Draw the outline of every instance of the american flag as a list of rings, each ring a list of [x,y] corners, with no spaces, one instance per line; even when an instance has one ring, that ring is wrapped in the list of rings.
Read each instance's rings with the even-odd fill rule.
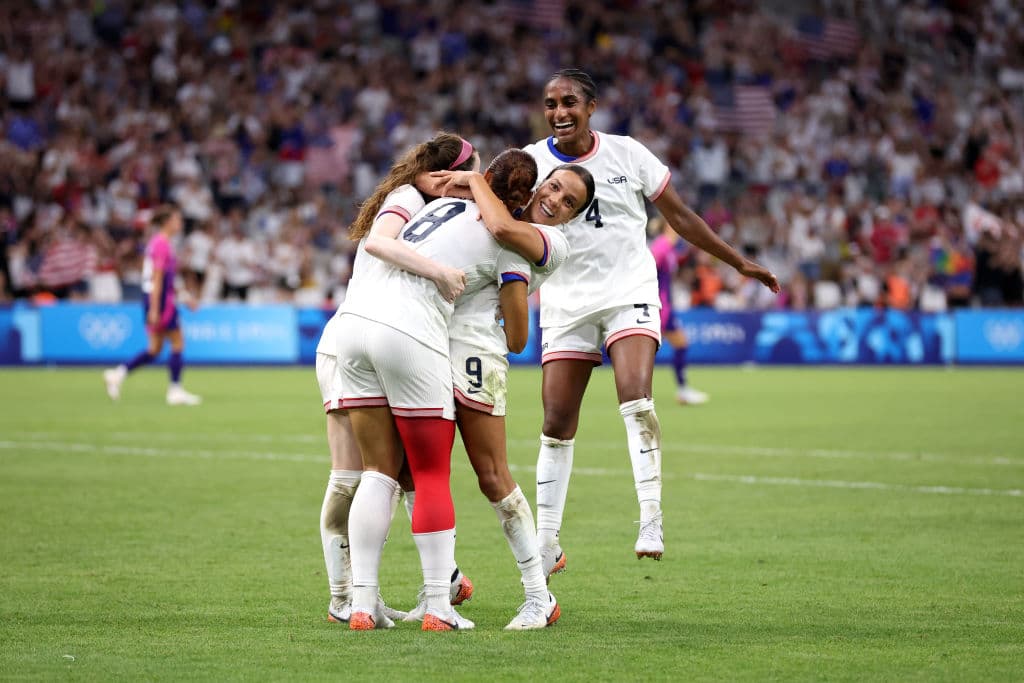
[[[513,22],[522,23],[537,29],[562,29],[565,11],[564,0],[502,0],[499,5],[504,11],[505,18]]]
[[[812,59],[824,60],[835,57],[844,58],[854,56],[860,46],[861,38],[856,24],[848,20],[806,15],[799,18],[797,23],[798,41]]]
[[[714,112],[718,130],[723,131],[739,132],[751,136],[762,136],[770,133],[774,127],[776,116],[776,110],[770,87],[762,85],[735,85],[717,88],[713,95]]]

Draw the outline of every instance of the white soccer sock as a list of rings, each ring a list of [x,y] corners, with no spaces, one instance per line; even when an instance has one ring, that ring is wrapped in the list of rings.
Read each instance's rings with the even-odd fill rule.
[[[429,533],[412,534],[419,552],[424,581],[424,587],[427,611],[445,613],[450,605],[450,583],[456,567],[455,558],[455,528]]]
[[[562,521],[572,467],[574,448],[574,439],[562,440],[542,435],[540,439],[541,443],[537,464],[537,518],[538,538],[541,548],[558,544],[558,537]]]
[[[379,589],[379,569],[382,550],[391,522],[394,494],[398,485],[397,481],[379,472],[364,471],[352,503],[349,515],[349,532],[352,573],[353,612],[359,611],[373,613],[376,608]]]
[[[355,491],[359,484],[362,471],[341,470],[331,470],[320,515],[320,529],[325,562],[331,596],[335,598],[348,599],[351,589],[351,568],[349,552],[348,525],[349,513]]]
[[[654,402],[649,397],[621,403],[619,409],[624,419],[627,436],[627,440],[637,495],[641,510],[641,522],[647,522],[660,513],[662,484],[661,475],[661,436],[660,425],[654,407]]]
[[[534,596],[547,599],[546,581],[543,572],[538,540],[534,527],[533,515],[528,502],[518,485],[511,493],[499,502],[491,503],[502,526],[503,532],[522,574],[522,581],[527,597]]]

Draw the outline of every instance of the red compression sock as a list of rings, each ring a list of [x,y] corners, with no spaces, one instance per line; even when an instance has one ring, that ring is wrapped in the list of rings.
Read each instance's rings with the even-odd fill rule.
[[[402,440],[415,484],[416,494],[411,525],[413,533],[428,533],[450,529],[455,526],[455,516],[450,487],[451,452],[454,439],[455,425],[454,421],[439,418],[415,417],[402,417],[395,415],[395,421]]]

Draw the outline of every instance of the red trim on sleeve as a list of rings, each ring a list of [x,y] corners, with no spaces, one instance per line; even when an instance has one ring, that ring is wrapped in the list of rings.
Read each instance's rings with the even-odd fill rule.
[[[375,220],[379,219],[382,216],[389,213],[400,216],[407,223],[411,218],[411,214],[403,207],[397,205],[393,205],[384,208],[380,211],[375,218]]]
[[[655,193],[649,197],[649,200],[653,202],[657,200],[661,195],[665,189],[668,185],[671,178],[671,171],[668,171],[664,179]]]

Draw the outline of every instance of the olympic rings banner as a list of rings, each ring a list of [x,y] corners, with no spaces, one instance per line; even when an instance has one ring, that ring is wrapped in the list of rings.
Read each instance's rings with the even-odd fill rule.
[[[995,310],[997,311],[972,310],[959,312],[956,316],[956,357],[958,363],[1024,363],[1024,311]]]
[[[1024,310],[979,309],[933,314],[864,308],[801,312],[731,312],[696,309],[674,313],[689,339],[689,360],[704,364],[817,364],[848,365],[983,364],[1024,364]],[[106,305],[65,303],[36,307],[20,301],[10,307],[0,307],[0,365],[37,364],[110,364],[127,359],[145,346],[146,336],[139,304]],[[186,339],[186,359],[195,364],[312,364],[321,330],[334,310],[224,304],[204,307],[195,312],[181,309],[181,323]],[[537,326],[537,311],[533,311],[531,335],[525,352],[509,357],[513,364],[535,365],[540,362],[540,332]],[[672,349],[664,343],[657,356],[659,362],[670,362]]]
[[[145,347],[147,340],[141,306],[137,304],[101,305],[67,303],[29,309],[20,305],[13,311],[8,339],[20,336],[21,348],[18,357],[20,362],[86,364],[106,364],[124,361]],[[195,363],[234,364],[286,364],[299,362],[297,311],[291,306],[218,305],[192,310],[179,308],[180,322],[186,342],[186,359]],[[0,349],[0,362],[8,362],[14,351]],[[0,336],[5,326],[0,321]]]

